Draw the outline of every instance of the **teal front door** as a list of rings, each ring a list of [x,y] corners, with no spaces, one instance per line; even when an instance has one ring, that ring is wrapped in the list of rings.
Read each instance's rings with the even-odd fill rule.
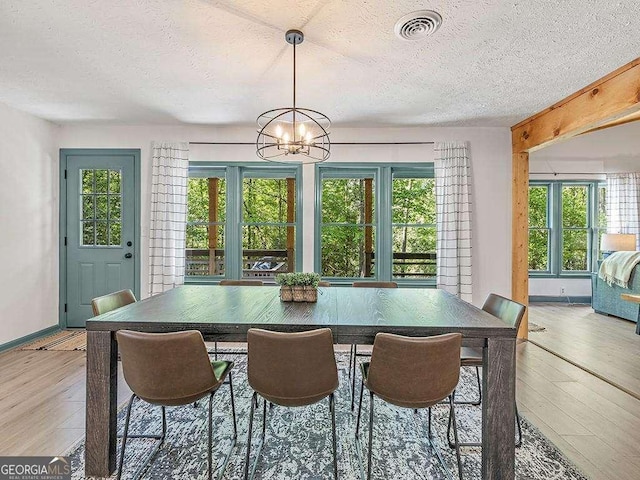
[[[66,232],[63,231],[66,255],[66,279],[64,287],[64,312],[67,327],[83,327],[87,319],[93,316],[91,304],[92,298],[124,289],[132,289],[137,295],[136,266],[138,259],[138,240],[135,227],[139,220],[136,216],[136,163],[140,156],[134,151],[81,151],[65,150],[60,157],[66,168]]]

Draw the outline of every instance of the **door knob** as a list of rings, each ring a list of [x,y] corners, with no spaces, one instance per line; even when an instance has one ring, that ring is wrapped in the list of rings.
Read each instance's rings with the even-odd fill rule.
[[[132,253],[127,253],[123,256],[128,259],[131,258],[132,258],[133,254],[132,256]]]
[[[128,247],[131,247],[132,246],[132,242],[130,241],[128,241],[127,244]]]

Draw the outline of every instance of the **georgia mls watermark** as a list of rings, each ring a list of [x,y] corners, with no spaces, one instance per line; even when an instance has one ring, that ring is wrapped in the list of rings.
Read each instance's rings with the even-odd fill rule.
[[[0,480],[71,480],[71,465],[68,457],[4,457],[0,456]]]

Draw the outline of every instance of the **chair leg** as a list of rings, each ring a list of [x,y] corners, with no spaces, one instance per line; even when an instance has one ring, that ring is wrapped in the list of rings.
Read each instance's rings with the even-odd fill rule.
[[[369,426],[369,431],[368,454],[367,479],[367,480],[371,480],[372,460],[372,447],[373,435],[374,413],[374,394],[370,391],[370,403]]]
[[[517,402],[514,407],[515,407],[515,413],[517,432],[517,436],[515,442],[515,447],[517,448],[521,447],[522,443],[522,432],[521,419],[518,412]],[[455,448],[455,443],[451,439],[452,418],[450,414],[448,421],[447,434],[447,439],[449,446],[451,449]],[[483,443],[479,442],[458,442],[459,447],[481,447]],[[456,402],[457,405],[461,402]]]
[[[354,346],[354,344],[350,344],[349,361],[349,368],[348,377],[351,378],[352,376],[352,363],[355,357],[353,352]]]
[[[166,409],[163,405],[161,408],[162,416],[162,433],[159,435],[129,435],[128,433],[132,406],[135,399],[138,398],[134,393],[128,403],[122,440],[122,444],[116,480],[120,480],[122,473],[123,463],[127,440],[131,438],[138,438],[155,439],[159,441],[143,462],[133,474],[132,479],[136,480],[141,477],[150,465],[153,459],[163,444],[166,436],[167,423],[166,420]]]
[[[212,480],[213,471],[212,468],[212,453],[213,443],[212,439],[213,433],[212,418],[213,414],[212,403],[214,393],[213,392],[209,395],[208,416],[208,437],[207,450],[208,470],[208,474],[207,479]]]
[[[516,442],[516,447],[521,447],[522,445],[522,431],[521,418],[518,411],[517,402],[515,405],[515,410],[517,425],[518,434],[518,438]]]
[[[127,409],[125,421],[123,437],[117,474],[117,480],[121,479],[123,463],[125,452],[126,444],[128,436],[128,431],[130,419],[131,410],[133,402],[136,397],[135,393],[131,397],[128,404]]]
[[[234,397],[232,377],[231,372],[229,372],[229,384],[231,404],[233,424],[233,428],[234,432],[233,438],[234,444],[237,439],[237,427],[236,414]]]
[[[214,343],[214,360],[218,361],[218,343],[216,340]]]
[[[266,434],[267,416],[267,403],[266,399],[263,399],[263,414],[262,433],[261,440],[263,444],[265,439]]]
[[[354,409],[355,399],[355,391],[356,373],[357,351],[357,345],[353,344],[352,346],[353,356],[352,354],[353,360],[353,366],[351,372],[351,411],[355,410]]]
[[[457,429],[457,424],[455,416],[455,412],[454,403],[455,392],[449,397],[450,403],[450,421],[453,425],[453,429],[455,446],[457,463],[458,467],[459,477],[460,480],[463,480],[462,468],[462,464],[460,451],[460,447]]]
[[[253,424],[255,409],[257,405],[257,392],[254,392],[251,401],[251,405],[249,419],[249,423],[247,441],[247,445],[246,458],[244,472],[244,479],[248,480],[249,476],[250,455],[252,435],[253,428]]]
[[[428,438],[431,439],[432,437],[432,411],[431,407],[428,407]]]
[[[331,418],[332,430],[332,440],[333,462],[334,476],[335,480],[339,479],[338,478],[337,450],[336,420],[335,415],[335,400],[334,393],[329,394],[329,402]]]
[[[480,375],[479,371],[479,367],[476,366],[475,368],[478,387],[478,398],[477,402],[472,402],[473,405],[480,405],[482,400],[482,391]]]
[[[363,392],[363,388],[364,386],[362,381],[361,384],[360,393],[360,397],[357,416],[356,431],[355,435],[357,440],[359,437],[359,432],[361,413],[362,408]]]

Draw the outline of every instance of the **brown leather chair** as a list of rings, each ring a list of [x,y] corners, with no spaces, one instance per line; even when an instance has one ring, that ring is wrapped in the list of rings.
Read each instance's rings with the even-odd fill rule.
[[[202,335],[199,331],[188,331],[168,333],[145,333],[126,330],[120,330],[116,334],[125,380],[133,392],[127,407],[117,478],[121,478],[127,439],[134,436],[128,434],[132,404],[137,398],[153,405],[161,406],[162,414],[162,434],[149,437],[160,440],[147,459],[138,468],[133,477],[137,479],[144,473],[163,443],[166,435],[166,420],[165,407],[186,405],[205,397],[209,396],[208,429],[208,478],[212,479],[212,402],[213,396],[228,375],[229,383],[234,433],[232,439],[232,445],[225,459],[217,478],[221,478],[236,442],[237,431],[231,372],[234,363],[227,361],[210,361]]]
[[[294,333],[282,333],[250,328],[247,335],[248,343],[248,383],[254,391],[252,398],[248,433],[245,471],[245,479],[253,478],[265,437],[267,417],[266,402],[288,407],[294,407],[314,404],[328,397],[332,424],[332,439],[334,475],[337,480],[337,454],[334,393],[338,386],[338,377],[333,345],[333,336],[330,329],[325,328],[311,331]],[[258,395],[263,398],[263,420],[261,441],[252,466],[250,468],[250,455],[254,413],[258,405]]]
[[[136,297],[130,289],[125,289],[92,299],[91,302],[94,316],[100,315],[135,302],[136,302]]]
[[[492,293],[488,295],[481,309],[499,318],[509,325],[514,327],[518,330],[526,309],[524,305],[502,296]],[[483,353],[481,349],[469,347],[462,347],[461,352],[461,365],[464,367],[475,367],[478,390],[478,399],[473,401],[457,401],[458,404],[467,404],[480,405],[482,398],[482,390],[479,369],[483,364]],[[516,404],[515,408],[517,424],[518,436],[516,442],[516,447],[521,447],[522,435],[521,422]],[[460,446],[481,446],[481,443],[461,443]],[[449,442],[451,447],[453,442]]]
[[[351,410],[353,410],[355,405],[355,387],[356,359],[358,356],[362,357],[371,355],[368,353],[357,353],[357,344],[352,344],[350,348],[349,363],[349,376],[352,380],[351,391]],[[362,281],[360,282],[353,282],[352,286],[356,288],[398,288],[398,283],[391,281],[382,281],[372,282]]]
[[[429,408],[429,440],[431,444],[431,407],[448,397],[456,445],[458,440],[454,406],[454,396],[460,373],[460,354],[462,334],[454,333],[430,337],[408,337],[379,332],[375,338],[370,362],[361,363],[362,381],[356,427],[356,442],[359,447],[359,431],[364,385],[369,390],[370,396],[368,461],[367,468],[367,479],[371,479],[371,465],[374,417],[374,396],[396,406],[414,409]],[[462,466],[459,447],[455,446],[460,480],[462,478]],[[431,445],[446,472],[446,468],[437,448]]]
[[[263,282],[260,280],[221,280],[218,285],[227,286],[263,286]]]

